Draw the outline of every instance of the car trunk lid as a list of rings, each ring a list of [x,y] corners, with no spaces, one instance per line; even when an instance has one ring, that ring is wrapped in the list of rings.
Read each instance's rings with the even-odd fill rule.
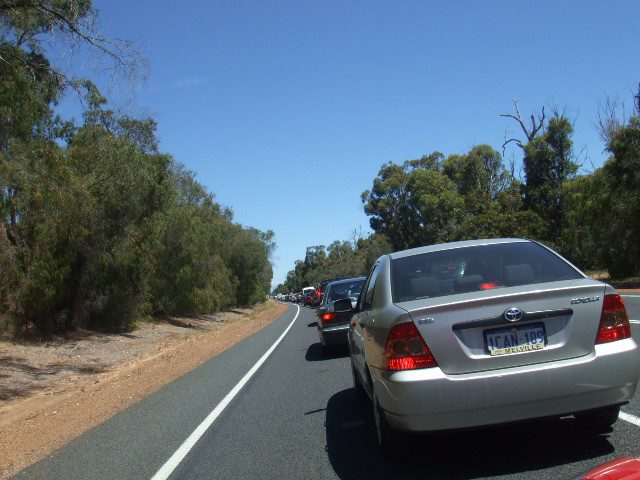
[[[602,283],[586,279],[552,282],[543,284],[503,288],[406,302],[397,304],[407,310],[436,359],[441,369],[448,374],[461,374],[540,363],[584,356],[593,351],[600,318],[605,287]],[[535,334],[539,335],[543,330],[545,339],[544,345],[536,344],[524,351],[505,347],[512,340]],[[522,316],[514,321],[508,321],[505,317],[505,312],[513,308],[521,310]],[[497,355],[491,355],[487,344],[494,341],[493,348],[500,347]]]

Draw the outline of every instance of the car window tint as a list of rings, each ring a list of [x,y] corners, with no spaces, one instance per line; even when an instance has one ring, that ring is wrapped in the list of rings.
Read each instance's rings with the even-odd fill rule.
[[[456,248],[393,259],[391,263],[392,288],[394,302],[401,302],[506,287],[582,278],[581,274],[559,257],[535,242],[514,242],[508,243]]]
[[[325,297],[328,302],[334,302],[337,300],[345,298],[357,298],[359,295],[363,285],[364,285],[364,280],[358,280],[360,281],[346,282],[336,283],[332,284],[328,287],[328,291]]]
[[[374,269],[376,266],[375,264],[371,269],[365,280],[363,287],[362,292],[366,292]],[[362,310],[363,308],[364,298],[364,294],[361,294],[357,305],[357,310]]]
[[[371,309],[372,298],[379,269],[379,264],[376,264],[373,268],[371,273],[364,291],[364,298],[362,302],[362,310],[367,310]]]

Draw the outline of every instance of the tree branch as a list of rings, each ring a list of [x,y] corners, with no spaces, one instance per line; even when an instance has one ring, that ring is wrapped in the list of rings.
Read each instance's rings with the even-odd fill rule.
[[[546,117],[544,106],[537,120],[533,114],[530,116],[531,126],[530,130],[523,119],[519,110],[519,106],[517,100],[513,99],[514,106],[516,114],[502,114],[499,116],[506,118],[510,118],[516,121],[520,126],[528,141],[533,140],[538,134],[542,127],[543,128]],[[519,147],[524,150],[524,144],[517,139],[513,138],[512,139],[506,140],[503,145],[503,153],[506,145],[511,142],[516,142]]]
[[[503,143],[503,150],[506,146],[506,145],[512,142],[515,142],[519,147],[524,148],[524,147],[522,143],[519,139],[515,138],[510,138]]]
[[[123,62],[119,55],[118,55],[102,44],[107,42],[107,39],[101,38],[93,37],[80,30],[73,21],[60,12],[52,8],[49,7],[42,1],[37,4],[44,11],[52,15],[64,24],[68,29],[111,58],[117,63],[122,66]]]

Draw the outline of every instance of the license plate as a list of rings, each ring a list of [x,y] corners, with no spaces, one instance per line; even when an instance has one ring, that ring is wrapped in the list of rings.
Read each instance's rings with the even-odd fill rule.
[[[521,352],[539,350],[545,348],[546,342],[546,335],[543,322],[531,324],[484,330],[484,335],[486,348],[489,354],[495,356]]]

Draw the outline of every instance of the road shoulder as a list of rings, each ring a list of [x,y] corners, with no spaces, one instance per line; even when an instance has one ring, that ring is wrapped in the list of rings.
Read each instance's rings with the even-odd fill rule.
[[[286,310],[285,306],[273,303],[269,307],[251,315],[240,316],[212,331],[199,333],[182,341],[149,353],[100,375],[92,382],[80,382],[65,384],[63,388],[52,390],[12,403],[11,408],[3,407],[0,425],[0,478],[6,478],[50,454],[84,433],[204,363],[275,321]]]

